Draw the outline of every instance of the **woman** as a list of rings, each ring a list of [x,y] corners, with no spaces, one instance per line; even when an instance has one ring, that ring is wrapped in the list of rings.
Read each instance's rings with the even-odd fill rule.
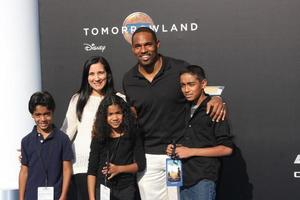
[[[83,69],[81,85],[79,91],[71,98],[63,125],[62,124],[61,130],[65,132],[73,143],[73,147],[75,158],[73,165],[74,176],[73,174],[69,195],[69,199],[76,200],[87,200],[88,198],[86,175],[88,164],[88,159],[91,139],[92,135],[91,134],[96,112],[100,103],[105,96],[115,93],[111,69],[106,59],[100,56],[91,56],[85,63]]]
[[[120,97],[115,95],[107,96],[101,103],[97,113],[93,133],[93,138],[91,144],[91,149],[89,158],[88,173],[88,182],[89,200],[100,200],[100,183],[110,189],[109,194],[111,200],[135,200],[136,198],[137,187],[135,173],[144,170],[146,163],[145,155],[141,135],[135,124],[135,119],[128,104]]]

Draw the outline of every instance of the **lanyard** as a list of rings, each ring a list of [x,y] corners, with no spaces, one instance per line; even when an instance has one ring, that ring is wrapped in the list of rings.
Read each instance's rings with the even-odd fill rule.
[[[114,148],[110,148],[111,141],[110,143],[109,141],[107,147],[106,162],[106,166],[108,170],[109,166],[109,163],[113,161],[116,158],[119,147],[120,141],[122,136],[120,136],[119,138],[118,136],[117,142],[114,146]],[[105,186],[107,186],[108,176],[108,174],[106,174],[105,177]]]

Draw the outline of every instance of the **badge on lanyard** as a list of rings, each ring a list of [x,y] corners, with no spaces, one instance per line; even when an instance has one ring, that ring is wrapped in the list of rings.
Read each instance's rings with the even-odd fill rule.
[[[181,160],[177,159],[175,153],[176,149],[176,145],[177,144],[173,143],[173,150],[171,158],[167,158],[166,161],[166,172],[167,182],[167,186],[174,186],[179,187],[183,185],[182,170],[182,164]]]
[[[54,200],[54,187],[38,187],[38,200]]]
[[[181,160],[177,159],[166,158],[166,166],[167,182],[167,186],[175,186],[179,187],[182,186],[182,164]]]
[[[102,184],[100,184],[100,199],[103,200],[110,200],[110,188],[107,187]]]

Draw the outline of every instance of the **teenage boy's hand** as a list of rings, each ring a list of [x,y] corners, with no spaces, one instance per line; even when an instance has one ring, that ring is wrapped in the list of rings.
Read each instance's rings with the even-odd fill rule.
[[[193,152],[192,149],[184,146],[179,146],[181,147],[176,147],[176,156],[181,159],[186,158],[192,157],[193,156]]]
[[[224,120],[226,115],[227,109],[225,105],[225,103],[223,103],[222,98],[218,96],[214,96],[207,104],[207,109],[206,107],[207,113],[208,115],[209,113],[211,118],[212,116],[212,121],[220,122],[218,121],[222,120],[222,121]]]

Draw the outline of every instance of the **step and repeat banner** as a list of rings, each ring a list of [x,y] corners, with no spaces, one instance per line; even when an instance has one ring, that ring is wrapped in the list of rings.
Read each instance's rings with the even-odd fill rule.
[[[299,131],[300,95],[298,91],[300,86],[300,11],[300,2],[296,0],[279,1],[281,0],[247,1],[229,0],[225,1],[165,0],[140,1],[136,0],[105,0],[101,1],[93,0],[86,1],[74,0],[58,1],[39,1],[42,75],[42,88],[52,93],[57,103],[56,120],[57,127],[61,125],[71,96],[79,89],[83,64],[90,55],[100,55],[105,57],[111,65],[117,90],[122,92],[122,76],[137,62],[131,52],[130,41],[131,34],[138,26],[149,26],[156,32],[161,43],[160,54],[182,59],[205,68],[210,86],[218,86],[219,91],[224,87],[222,96],[228,106],[232,132],[236,144],[235,155],[223,159],[223,167],[218,185],[218,200],[257,200],[278,199],[300,200],[300,136]]]

